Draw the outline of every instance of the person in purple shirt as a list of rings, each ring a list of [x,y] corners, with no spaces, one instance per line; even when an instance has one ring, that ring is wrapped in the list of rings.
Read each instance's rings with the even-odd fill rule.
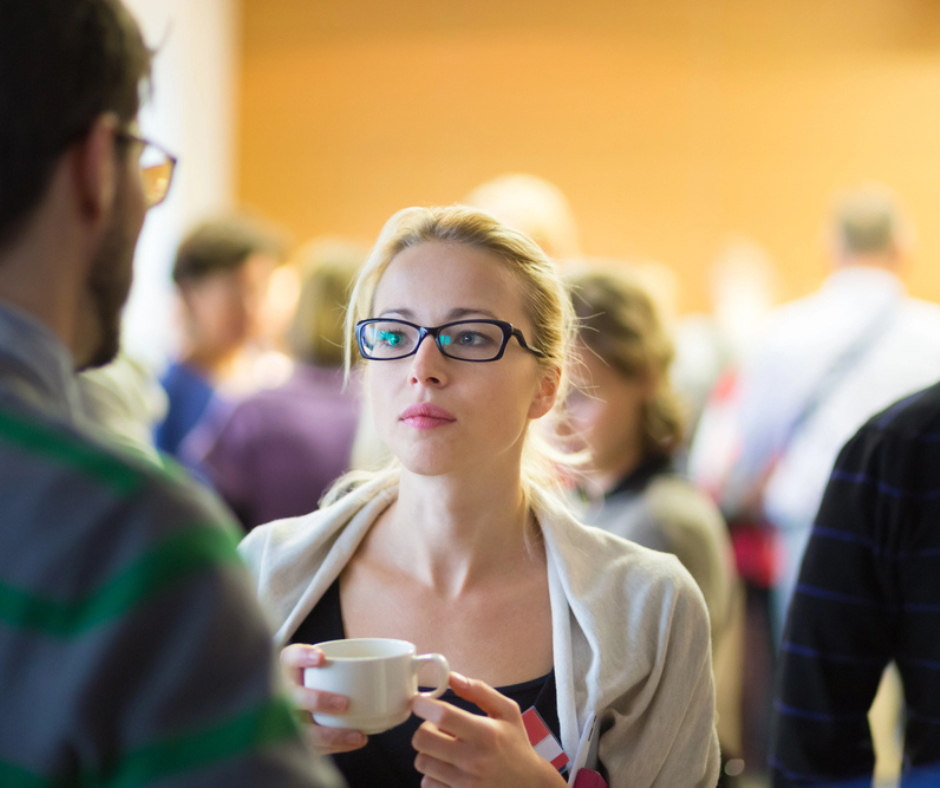
[[[282,242],[272,230],[247,216],[234,215],[204,221],[189,231],[177,250],[172,276],[178,292],[182,319],[183,339],[179,357],[170,363],[159,381],[167,393],[168,409],[164,419],[154,430],[154,442],[158,449],[174,456],[188,466],[192,465],[192,452],[186,445],[201,421],[221,418],[228,410],[230,397],[219,395],[220,389],[239,393],[256,388],[249,357],[254,343],[261,334],[261,308],[270,275],[282,258]]]
[[[249,530],[257,525],[277,519],[309,513],[315,509],[323,493],[337,477],[349,469],[351,451],[359,414],[359,401],[356,383],[344,387],[343,354],[343,322],[350,283],[367,252],[348,242],[320,241],[307,246],[301,253],[303,281],[295,315],[287,338],[297,362],[293,375],[281,386],[256,392],[238,403],[202,460],[201,470]]]

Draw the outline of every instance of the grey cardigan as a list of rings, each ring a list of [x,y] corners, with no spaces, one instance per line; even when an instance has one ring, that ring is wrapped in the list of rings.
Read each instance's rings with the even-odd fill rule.
[[[708,617],[702,595],[692,578],[674,557],[653,551],[577,522],[555,497],[535,490],[531,505],[543,533],[546,550],[553,630],[553,648],[562,746],[573,759],[586,718],[595,711],[603,720],[598,756],[608,775],[611,788],[712,788],[717,781],[719,765]],[[283,647],[349,561],[369,528],[397,496],[397,478],[389,475],[376,478],[333,504],[306,516],[282,520],[254,529],[239,547],[254,576],[262,604],[274,618],[276,647]]]

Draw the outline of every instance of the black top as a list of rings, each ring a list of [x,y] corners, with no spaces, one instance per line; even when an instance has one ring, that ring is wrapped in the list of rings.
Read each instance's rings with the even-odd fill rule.
[[[609,491],[604,496],[605,500],[617,495],[626,493],[633,494],[640,494],[653,479],[661,475],[675,473],[675,467],[670,456],[657,454],[646,458],[632,471],[623,478]]]
[[[871,785],[875,761],[867,715],[886,664],[894,660],[900,672],[905,693],[905,713],[903,786],[940,786],[940,383],[898,403],[871,419],[845,446],[836,461],[808,543],[790,609],[778,667],[778,685],[775,702],[775,731],[771,756],[774,786],[834,785]]]
[[[407,721],[389,731],[371,736],[366,747],[352,752],[335,754],[331,757],[351,788],[419,788],[422,775],[413,767],[416,754],[410,741],[423,720],[413,715]],[[314,644],[346,637],[340,601],[339,582],[337,578],[291,638],[291,642]],[[553,734],[560,739],[554,670],[545,675],[523,683],[497,688],[499,692],[517,702],[523,711],[534,706]],[[461,699],[449,688],[440,699],[478,715],[483,713],[476,705]]]

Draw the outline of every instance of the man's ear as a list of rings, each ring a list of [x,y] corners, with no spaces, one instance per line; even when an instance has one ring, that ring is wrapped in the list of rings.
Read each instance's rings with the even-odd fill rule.
[[[115,134],[118,127],[118,119],[112,112],[97,116],[84,140],[77,144],[74,153],[75,182],[82,214],[91,221],[98,222],[109,217],[115,200],[117,184],[117,160],[114,153],[116,141]]]
[[[552,368],[544,370],[541,376],[539,388],[531,404],[528,416],[532,419],[537,419],[547,414],[553,406],[558,394],[561,378],[561,368]]]

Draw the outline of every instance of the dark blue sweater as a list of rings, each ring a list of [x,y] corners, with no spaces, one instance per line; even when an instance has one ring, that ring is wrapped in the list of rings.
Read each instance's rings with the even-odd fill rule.
[[[940,383],[898,402],[873,418],[844,447],[835,464],[809,542],[789,614],[778,671],[771,759],[774,787],[806,785],[871,786],[874,759],[867,714],[885,667],[895,660],[903,680],[905,699],[904,787],[940,785]]]

